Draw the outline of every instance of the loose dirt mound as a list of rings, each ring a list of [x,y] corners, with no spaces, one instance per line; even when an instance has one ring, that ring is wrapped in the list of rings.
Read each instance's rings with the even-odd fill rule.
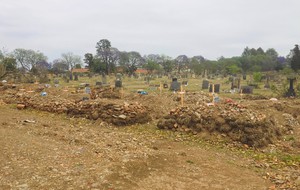
[[[227,136],[231,139],[254,147],[263,147],[271,143],[273,143],[281,137],[281,135],[288,130],[282,126],[275,125],[275,123],[271,118],[267,118],[265,115],[254,110],[248,109],[238,104],[231,103],[233,104],[218,104],[218,106],[208,106],[204,104],[196,106],[183,107],[172,110],[169,115],[166,116],[158,122],[157,126],[161,129],[169,129],[177,131],[181,131],[197,133],[205,132],[214,133],[219,133]]]
[[[119,126],[124,125],[130,125],[136,123],[144,123],[150,121],[151,119],[148,113],[147,107],[141,105],[137,103],[124,103],[122,104],[114,103],[106,99],[89,101],[77,101],[70,99],[66,99],[55,96],[50,96],[44,97],[36,96],[25,93],[18,93],[16,94],[12,94],[8,96],[5,96],[4,101],[7,103],[16,103],[19,105],[17,107],[21,109],[26,108],[33,108],[38,110],[51,112],[58,113],[65,113],[71,116],[78,117],[83,117],[96,120],[99,118],[102,120]]]

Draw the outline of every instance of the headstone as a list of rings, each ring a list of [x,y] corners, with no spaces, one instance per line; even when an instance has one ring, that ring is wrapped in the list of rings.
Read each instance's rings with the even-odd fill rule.
[[[246,80],[247,77],[245,73],[243,76],[243,80]]]
[[[59,84],[59,80],[58,79],[54,79],[54,84]]]
[[[233,77],[232,80],[231,85],[231,89],[233,89],[238,88],[239,90],[240,86],[240,78]]]
[[[77,81],[78,81],[78,74],[75,73],[74,76],[74,80]]]
[[[177,78],[173,78],[172,81],[171,85],[170,86],[170,90],[175,91],[179,91],[180,89],[181,84],[180,86],[180,84],[177,80]]]
[[[254,87],[252,86],[241,86],[241,92],[244,94],[253,94],[253,91]]]
[[[102,82],[96,82],[95,86],[96,85],[97,86],[101,86],[102,84]]]
[[[91,92],[91,88],[89,87],[85,87],[85,92],[86,94],[90,94]]]
[[[267,75],[265,86],[264,84],[264,88],[269,89],[270,87],[269,81],[270,77],[268,76]]]
[[[107,78],[105,74],[103,72],[102,74],[102,84],[107,84]],[[120,79],[121,81],[121,76]]]
[[[116,76],[116,80],[118,80],[122,81],[122,74],[121,73],[117,73]]]
[[[220,84],[214,84],[214,93],[219,93],[220,91]],[[209,87],[209,92],[212,92],[212,85],[213,85],[212,83]]]
[[[209,87],[209,81],[207,80],[203,80],[202,85],[202,89],[208,89]]]
[[[117,88],[121,88],[122,86],[122,81],[120,80],[116,80],[115,83],[115,87]]]
[[[286,97],[295,97],[296,95],[293,85],[295,80],[297,79],[295,78],[288,78],[290,85],[288,90],[286,94]]]

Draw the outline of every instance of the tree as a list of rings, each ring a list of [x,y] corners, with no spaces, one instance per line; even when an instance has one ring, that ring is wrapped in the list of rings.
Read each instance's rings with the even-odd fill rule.
[[[42,53],[38,51],[37,52],[33,50],[29,50],[18,48],[20,49],[15,49],[13,53],[13,57],[15,58],[17,62],[21,67],[22,69],[26,71],[30,71],[30,70],[35,68],[37,63],[41,61],[46,61],[47,59],[47,57]]]
[[[98,42],[97,42],[96,46],[97,56],[102,61],[100,62],[105,64],[105,70],[106,74],[110,74],[114,68],[117,60],[119,59],[119,52],[116,48],[112,48],[111,45],[110,41],[106,39],[103,39]]]
[[[291,67],[296,73],[300,68],[300,55],[299,46],[297,45],[295,45],[295,47],[291,52]]]
[[[62,73],[64,73],[69,70],[69,66],[64,62],[60,59],[55,59],[54,61],[53,59],[52,67],[53,73],[57,74]]]
[[[177,68],[179,75],[181,71],[181,70],[187,66],[189,61],[188,57],[185,55],[179,55],[175,60],[177,64]]]
[[[144,65],[144,69],[145,68],[148,70],[150,74],[152,74],[154,70],[159,70],[160,69],[160,65],[157,63],[153,61],[149,60],[147,63],[147,64]]]
[[[163,69],[166,75],[172,72],[173,69],[175,64],[174,61],[170,60],[165,60],[162,64]]]
[[[4,78],[6,76],[11,73],[15,73],[17,70],[17,64],[15,59],[10,57],[4,57],[4,56],[0,58],[0,79]]]
[[[76,67],[75,66],[75,65],[80,64],[80,65],[82,64],[81,57],[79,55],[75,55],[71,52],[67,52],[69,53],[64,53],[60,56],[62,57],[61,60],[63,62],[67,65],[68,65],[68,69],[71,70]]]
[[[264,55],[266,53],[264,51],[260,46],[256,51],[258,55]]]
[[[84,59],[84,63],[87,64],[88,67],[91,72],[93,69],[94,59],[93,54],[89,53],[87,53],[83,56],[86,57]]]
[[[137,70],[137,68],[142,66],[143,65],[145,60],[144,60],[140,54],[140,53],[133,51],[129,52],[122,52],[120,62],[125,65],[122,66],[124,67],[126,71],[129,76],[134,74],[133,73]]]

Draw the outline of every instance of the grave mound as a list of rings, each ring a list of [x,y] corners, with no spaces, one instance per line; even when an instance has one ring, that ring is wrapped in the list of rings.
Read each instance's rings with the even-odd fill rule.
[[[171,110],[169,114],[160,119],[157,125],[157,128],[183,132],[191,132],[195,134],[199,133],[220,134],[227,137],[233,141],[237,141],[253,147],[264,147],[275,142],[288,130],[279,125],[275,125],[275,121],[269,118],[265,115],[254,110],[248,109],[238,104],[220,104],[217,106],[208,106],[204,104],[190,107],[182,107]]]
[[[115,103],[106,99],[99,100],[101,99],[85,101],[83,99],[77,100],[67,99],[55,96],[50,96],[50,95],[46,98],[39,96],[33,96],[29,94],[23,93],[15,93],[17,94],[12,94],[3,98],[4,102],[9,103],[14,103],[19,105],[23,105],[24,108],[31,108],[43,111],[51,112],[56,113],[65,113],[72,117],[83,117],[89,119],[95,120],[100,119],[109,123],[111,123],[117,126],[131,125],[137,123],[144,123],[149,122],[151,118],[148,111],[148,108],[138,103]]]

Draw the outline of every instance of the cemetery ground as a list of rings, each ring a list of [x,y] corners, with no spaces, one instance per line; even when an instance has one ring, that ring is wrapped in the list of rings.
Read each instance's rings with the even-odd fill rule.
[[[269,100],[276,95],[271,90],[261,88],[250,95],[224,93],[231,85],[225,81],[211,80],[211,82],[221,84],[220,101],[214,105],[211,104],[213,97],[205,90],[201,90],[201,79],[189,79],[189,84],[182,89],[185,90],[183,105],[180,99],[181,95],[175,94],[167,89],[161,91],[157,88],[162,79],[151,80],[149,85],[142,80],[134,79],[123,79],[123,89],[115,91],[108,87],[99,88],[95,93],[95,99],[84,101],[84,97],[91,97],[84,93],[84,88],[77,88],[80,83],[90,83],[93,90],[97,78],[82,78],[75,82],[64,83],[60,79],[60,86],[47,88],[40,84],[29,84],[5,85],[0,88],[0,189],[300,189],[300,129],[299,122],[300,100],[275,97],[279,100]],[[137,91],[147,91],[147,95],[138,94]],[[170,79],[163,78],[170,86]],[[110,77],[109,81],[112,85],[114,79]],[[46,96],[41,96],[41,92],[46,92]]]

